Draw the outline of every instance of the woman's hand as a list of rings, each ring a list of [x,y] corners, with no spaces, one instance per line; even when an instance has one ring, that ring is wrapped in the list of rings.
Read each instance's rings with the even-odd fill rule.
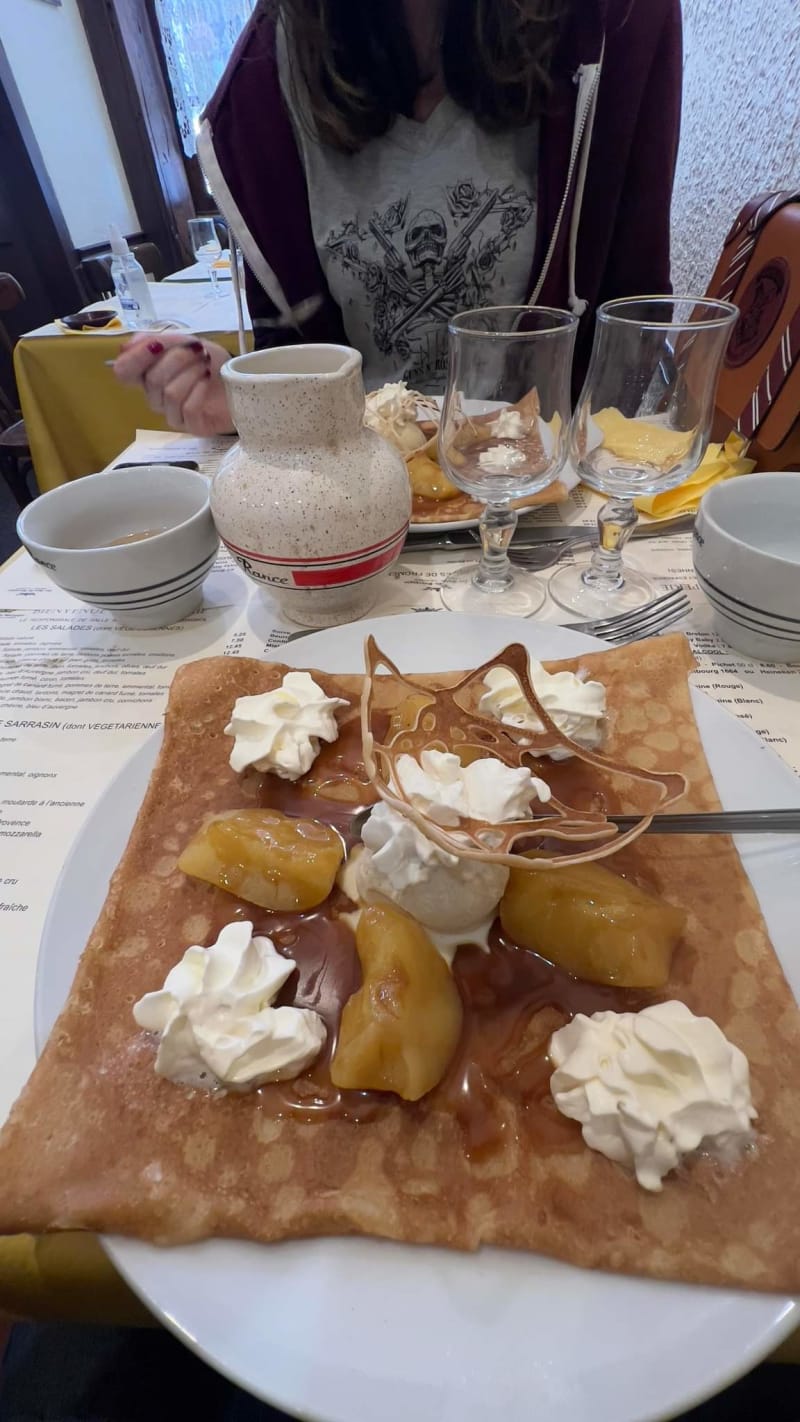
[[[215,343],[177,333],[156,336],[146,332],[131,338],[115,361],[114,372],[121,383],[142,386],[152,408],[163,415],[172,429],[203,436],[234,431],[220,372],[221,367],[230,357],[227,351]]]

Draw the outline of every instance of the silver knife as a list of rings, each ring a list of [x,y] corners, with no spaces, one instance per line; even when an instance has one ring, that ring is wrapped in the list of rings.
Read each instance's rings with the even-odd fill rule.
[[[762,833],[779,834],[800,834],[800,808],[790,809],[676,813],[655,814],[645,832],[653,834],[705,834],[709,833],[738,834]],[[623,832],[639,824],[643,816],[631,815],[608,815],[607,820]],[[350,832],[359,837],[374,806],[370,806],[357,810],[350,823]],[[546,830],[540,822],[536,830],[536,835],[546,835]]]
[[[596,525],[553,524],[521,522],[513,540],[513,547],[520,548],[562,542],[571,543],[594,542],[596,538]],[[465,529],[428,537],[412,532],[406,541],[406,552],[474,548],[479,540],[478,529]],[[632,535],[635,540],[661,537],[692,530],[694,523],[694,514],[689,514],[658,522],[637,524]]]
[[[655,815],[648,827],[647,833],[667,834],[742,833],[800,833],[800,809],[785,809],[749,811],[696,812]],[[609,815],[608,819],[623,831],[639,823],[639,817]]]

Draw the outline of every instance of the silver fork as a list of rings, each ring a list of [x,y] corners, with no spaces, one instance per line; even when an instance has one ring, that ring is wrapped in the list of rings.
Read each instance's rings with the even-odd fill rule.
[[[689,598],[681,587],[674,588],[637,609],[601,619],[564,624],[569,629],[595,636],[614,645],[622,645],[658,635],[690,612],[692,607]]]
[[[555,565],[562,557],[566,551],[580,546],[584,542],[589,546],[592,541],[591,537],[582,540],[565,539],[560,541],[519,548],[515,548],[513,544],[509,545],[508,554],[511,563],[531,572],[543,571]]]

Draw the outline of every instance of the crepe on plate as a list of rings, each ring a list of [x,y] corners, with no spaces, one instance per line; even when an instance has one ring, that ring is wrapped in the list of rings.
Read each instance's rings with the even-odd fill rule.
[[[369,425],[398,446],[407,464],[412,490],[411,526],[443,523],[477,521],[484,511],[484,504],[454,486],[439,463],[439,410],[435,400],[404,390],[403,403],[417,408],[417,424],[411,423],[412,442],[409,448],[407,426],[399,432],[393,431],[390,423],[382,423],[378,414],[368,418]],[[566,500],[569,490],[558,478],[546,488],[512,502],[514,507],[520,511]],[[462,432],[463,441],[481,446],[494,442],[486,439],[486,426],[496,417],[491,413],[467,420]],[[535,389],[507,408],[531,420],[538,420],[540,409],[538,395]],[[368,399],[379,399],[383,392],[399,389],[396,383],[373,393]]]
[[[486,1243],[536,1250],[582,1265],[682,1280],[796,1292],[800,1284],[800,1254],[794,1192],[800,1161],[800,1017],[775,955],[751,887],[729,838],[643,837],[622,849],[614,866],[690,912],[665,995],[712,1017],[750,1059],[759,1146],[730,1171],[701,1158],[667,1178],[661,1194],[645,1193],[625,1171],[583,1145],[578,1125],[559,1116],[549,1096],[546,1046],[575,982],[540,962],[536,983],[515,981],[519,952],[497,943],[492,955],[461,948],[454,971],[471,1016],[463,1056],[439,1088],[413,1105],[389,1096],[354,1101],[348,1113],[315,1066],[308,1077],[241,1096],[192,1091],[155,1076],[153,1042],[137,1030],[130,1011],[140,995],[157,987],[190,942],[211,942],[232,916],[253,917],[258,933],[262,912],[177,871],[175,860],[207,814],[264,800],[267,776],[232,774],[224,728],[236,697],[274,688],[286,668],[233,657],[188,663],[173,679],[162,750],[136,824],[65,1007],[0,1139],[0,1230],[11,1231],[83,1227],[172,1243],[220,1235],[267,1241],[310,1235],[363,1234],[470,1249]],[[683,637],[674,636],[620,650],[595,653],[556,664],[601,679],[608,691],[608,753],[631,766],[690,780],[681,808],[713,809],[718,802],[691,709],[687,680],[692,661]],[[270,932],[302,965],[293,1000],[333,1017],[359,980],[351,938],[341,922],[304,966],[302,938],[315,932],[289,916]],[[352,775],[360,747],[358,704],[363,678],[312,673],[326,693],[348,699],[339,742],[325,748],[306,779],[316,785]],[[599,771],[577,761],[540,765],[562,801],[588,796]],[[631,994],[580,984],[581,1010],[628,1005]],[[376,683],[376,703],[390,709],[408,692],[387,676]],[[476,1111],[459,1120],[458,1095],[466,1083]],[[607,793],[608,812],[638,806]],[[457,677],[417,678],[427,686],[457,681]],[[470,1063],[470,1041],[487,1050]]]

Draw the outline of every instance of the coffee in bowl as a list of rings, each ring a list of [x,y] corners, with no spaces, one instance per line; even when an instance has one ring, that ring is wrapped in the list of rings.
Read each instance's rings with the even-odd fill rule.
[[[61,486],[41,496],[25,509],[16,524],[20,539],[32,557],[59,587],[85,603],[108,610],[123,627],[147,629],[171,625],[192,613],[202,602],[202,584],[216,557],[219,541],[209,508],[208,482],[202,474],[174,466],[153,464],[91,475]]]

